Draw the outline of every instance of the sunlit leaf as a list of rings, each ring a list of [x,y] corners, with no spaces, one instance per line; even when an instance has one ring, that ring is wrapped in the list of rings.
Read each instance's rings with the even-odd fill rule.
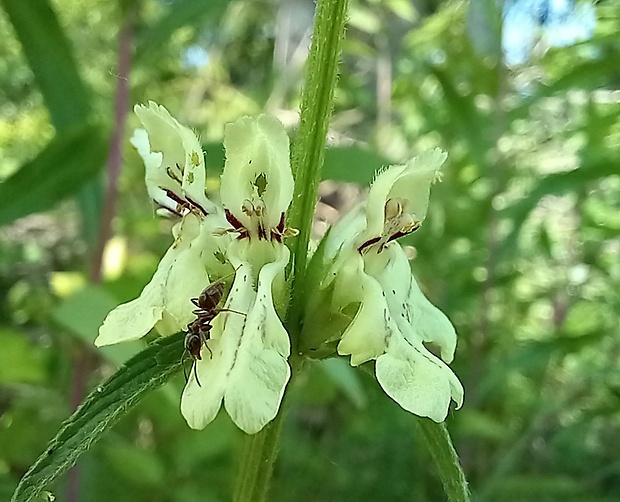
[[[89,285],[74,294],[64,299],[61,303],[53,312],[54,319],[63,327],[87,344],[92,346],[105,317],[118,303],[115,298],[100,285]],[[144,346],[141,340],[99,348],[103,355],[111,362],[118,366],[125,362],[129,357],[137,353]]]
[[[367,397],[358,372],[343,358],[333,358],[322,361],[321,367],[322,369],[349,400],[358,408],[363,408],[367,402]]]
[[[349,147],[334,147],[326,149],[324,165],[322,173],[322,178],[346,182],[352,182],[364,185],[368,185],[374,178],[376,172],[386,165],[394,164],[376,152],[368,148],[357,146],[351,146]]]
[[[28,1],[16,0],[0,0],[20,41],[25,54],[51,115],[52,121],[57,130],[65,130],[86,122],[90,111],[89,94],[77,70],[70,44],[58,22],[55,14],[47,0]]]
[[[211,0],[207,3],[203,0],[177,0],[168,3],[169,9],[155,25],[146,30],[138,46],[136,56],[137,60],[157,56],[159,47],[167,43],[174,32],[179,29],[186,26],[199,26],[209,23],[216,24],[231,0]]]

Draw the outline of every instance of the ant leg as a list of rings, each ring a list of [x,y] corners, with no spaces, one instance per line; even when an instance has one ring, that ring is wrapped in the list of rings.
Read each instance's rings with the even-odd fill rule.
[[[187,372],[187,370],[182,357],[181,362],[181,363],[183,370],[185,381],[186,385],[188,382],[189,378]]]
[[[194,374],[196,382],[197,383],[200,388],[201,386],[200,381],[199,381],[197,373],[197,362],[195,359],[193,365]]]
[[[185,379],[186,385],[189,379],[187,374],[186,367],[184,363],[185,356],[188,350],[184,349],[183,353],[182,353],[180,362],[183,369],[183,371]]]
[[[207,343],[208,339],[206,335],[203,333],[201,333],[201,339],[202,343],[210,353],[210,359],[214,358],[213,357],[213,353]],[[209,328],[208,332],[211,328],[211,325],[207,323],[207,325]]]
[[[224,308],[220,308],[216,310],[219,314],[219,312],[227,312],[236,313],[241,315],[247,317],[247,314],[243,312],[237,311],[232,309]]]

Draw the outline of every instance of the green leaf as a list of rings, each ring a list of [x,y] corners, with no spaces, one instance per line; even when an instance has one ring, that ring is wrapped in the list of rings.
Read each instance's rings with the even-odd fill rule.
[[[207,143],[202,145],[206,158],[206,163],[207,177],[212,178],[218,177],[223,171],[225,161],[225,151],[222,142],[214,142],[212,143]]]
[[[618,175],[618,165],[611,160],[608,164],[603,162],[597,165],[583,166],[577,169],[570,171],[550,174],[543,178],[528,195],[503,211],[506,216],[514,218],[517,223],[522,223],[529,214],[537,205],[543,196],[563,194],[583,188],[585,184],[609,176]]]
[[[354,182],[365,186],[369,184],[373,181],[375,174],[380,168],[392,164],[387,158],[370,149],[358,146],[348,146],[346,147],[335,147],[326,149],[322,178],[346,182]]]
[[[13,26],[51,115],[52,121],[57,130],[65,130],[86,122],[90,111],[89,94],[78,72],[69,42],[59,24],[55,14],[47,0],[28,1],[18,0],[0,0]]]
[[[62,199],[74,193],[98,173],[104,162],[107,146],[107,135],[100,125],[87,125],[78,129],[56,135],[38,156],[24,165],[12,176],[0,184],[0,225],[6,224],[20,217],[36,212],[47,210]]]
[[[45,354],[41,348],[32,344],[23,333],[10,330],[4,327],[0,327],[0,345],[2,349],[0,352],[0,385],[19,383],[35,383],[39,384],[44,382],[46,374],[45,369]]]
[[[352,367],[346,359],[340,358],[332,358],[321,361],[320,367],[332,381],[355,406],[360,409],[365,407],[367,403],[367,397],[365,390],[359,377],[359,373]]]
[[[125,414],[150,392],[161,386],[182,367],[183,343],[183,332],[160,339],[128,361],[127,364],[91,393],[80,407],[64,424],[56,436],[48,445],[45,451],[30,468],[21,480],[12,498],[12,502],[26,502],[34,500],[53,482],[76,462],[79,456],[83,453]]]
[[[118,303],[115,298],[100,285],[87,285],[87,286],[63,300],[53,313],[53,318],[64,328],[86,343],[92,346],[105,317]],[[118,366],[124,363],[129,357],[134,355],[144,347],[144,343],[141,340],[101,347],[100,351],[107,360]]]
[[[492,136],[489,132],[489,120],[476,107],[471,93],[462,95],[459,91],[452,75],[438,66],[428,65],[428,69],[437,79],[443,92],[444,98],[449,106],[450,118],[454,128],[468,144],[471,155],[479,166],[484,166],[488,164],[485,158],[486,153],[492,146],[493,141]]]
[[[162,479],[165,479],[167,473],[163,458],[156,455],[153,450],[140,447],[123,440],[118,439],[111,444],[107,444],[104,450],[105,455],[116,476],[121,480],[125,479],[133,485],[157,488]]]
[[[513,231],[505,238],[498,251],[501,256],[514,252],[517,248],[516,244],[522,224],[544,196],[562,194],[583,189],[587,184],[609,176],[617,175],[618,171],[617,163],[613,159],[602,158],[584,160],[581,167],[571,171],[550,174],[541,179],[529,194],[514,204],[501,211],[502,216],[513,221],[514,225]]]
[[[383,167],[394,163],[384,156],[372,149],[367,147],[354,145],[356,146],[330,147],[325,150],[325,156],[321,179],[327,179],[344,182],[356,183],[362,185],[368,185],[374,179],[375,173]],[[225,161],[225,155],[222,143],[204,143],[202,146],[206,155],[207,175],[211,178],[218,176],[222,172]]]
[[[219,20],[230,2],[230,0],[210,0],[208,3],[203,0],[177,0],[173,2],[169,2],[169,8],[167,14],[162,17],[153,27],[148,30],[142,38],[138,46],[136,53],[136,60],[152,57],[158,56],[158,48],[167,43],[175,31],[185,26],[203,26],[207,21],[214,25]]]

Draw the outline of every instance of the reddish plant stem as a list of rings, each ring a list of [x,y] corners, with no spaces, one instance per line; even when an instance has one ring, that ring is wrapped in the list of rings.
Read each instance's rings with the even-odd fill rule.
[[[128,13],[119,36],[119,58],[114,113],[114,127],[109,149],[107,168],[107,182],[103,207],[101,217],[97,246],[93,257],[90,275],[92,283],[100,283],[102,278],[102,264],[105,247],[111,235],[112,223],[116,209],[118,192],[117,187],[121,170],[122,160],[123,140],[130,98],[129,75],[131,65],[133,30],[133,13]]]
[[[116,211],[118,189],[118,184],[122,163],[123,140],[130,98],[129,77],[131,66],[135,9],[131,8],[126,14],[119,35],[117,84],[116,86],[114,112],[114,125],[109,147],[106,167],[107,179],[96,248],[93,256],[89,275],[91,283],[96,284],[102,282],[103,254],[107,243],[111,235],[113,219]],[[70,397],[70,402],[72,410],[76,409],[82,401],[86,392],[86,382],[91,371],[93,360],[89,351],[80,349],[72,377]],[[66,502],[79,502],[79,484],[80,472],[77,466],[68,471]]]

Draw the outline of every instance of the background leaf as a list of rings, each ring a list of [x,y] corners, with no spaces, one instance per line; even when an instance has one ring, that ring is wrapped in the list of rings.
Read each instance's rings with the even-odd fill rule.
[[[0,184],[0,226],[18,218],[35,212],[47,210],[65,197],[70,195],[96,176],[101,168],[107,147],[107,134],[100,125],[87,125],[74,131],[57,134],[39,155],[19,169],[16,173]]]
[[[55,14],[47,0],[41,0],[24,2],[20,0],[0,0],[22,45],[24,53],[49,109],[53,123],[58,130],[64,130],[72,128],[87,121],[91,110],[88,92],[79,74],[72,52],[70,44],[60,26]]]
[[[206,23],[215,24],[231,0],[211,0],[207,2],[200,0],[177,0],[169,4],[168,10],[155,25],[148,28],[139,43],[136,56],[138,60],[143,59],[156,58],[160,46],[167,43],[175,31],[185,26],[194,26]]]
[[[184,334],[180,333],[159,340],[134,357],[111,377],[92,392],[80,407],[64,424],[56,436],[49,444],[45,451],[32,466],[21,480],[12,498],[12,502],[29,502],[37,497],[64,472],[74,464],[79,456],[83,453],[149,392],[161,386],[182,367],[183,342]]]
[[[108,313],[119,304],[114,297],[101,286],[90,284],[66,298],[62,302],[53,312],[53,317],[58,324],[77,336],[87,346],[93,345],[99,329]],[[116,366],[120,366],[132,356],[144,348],[143,342],[139,340],[99,348],[103,356]]]

